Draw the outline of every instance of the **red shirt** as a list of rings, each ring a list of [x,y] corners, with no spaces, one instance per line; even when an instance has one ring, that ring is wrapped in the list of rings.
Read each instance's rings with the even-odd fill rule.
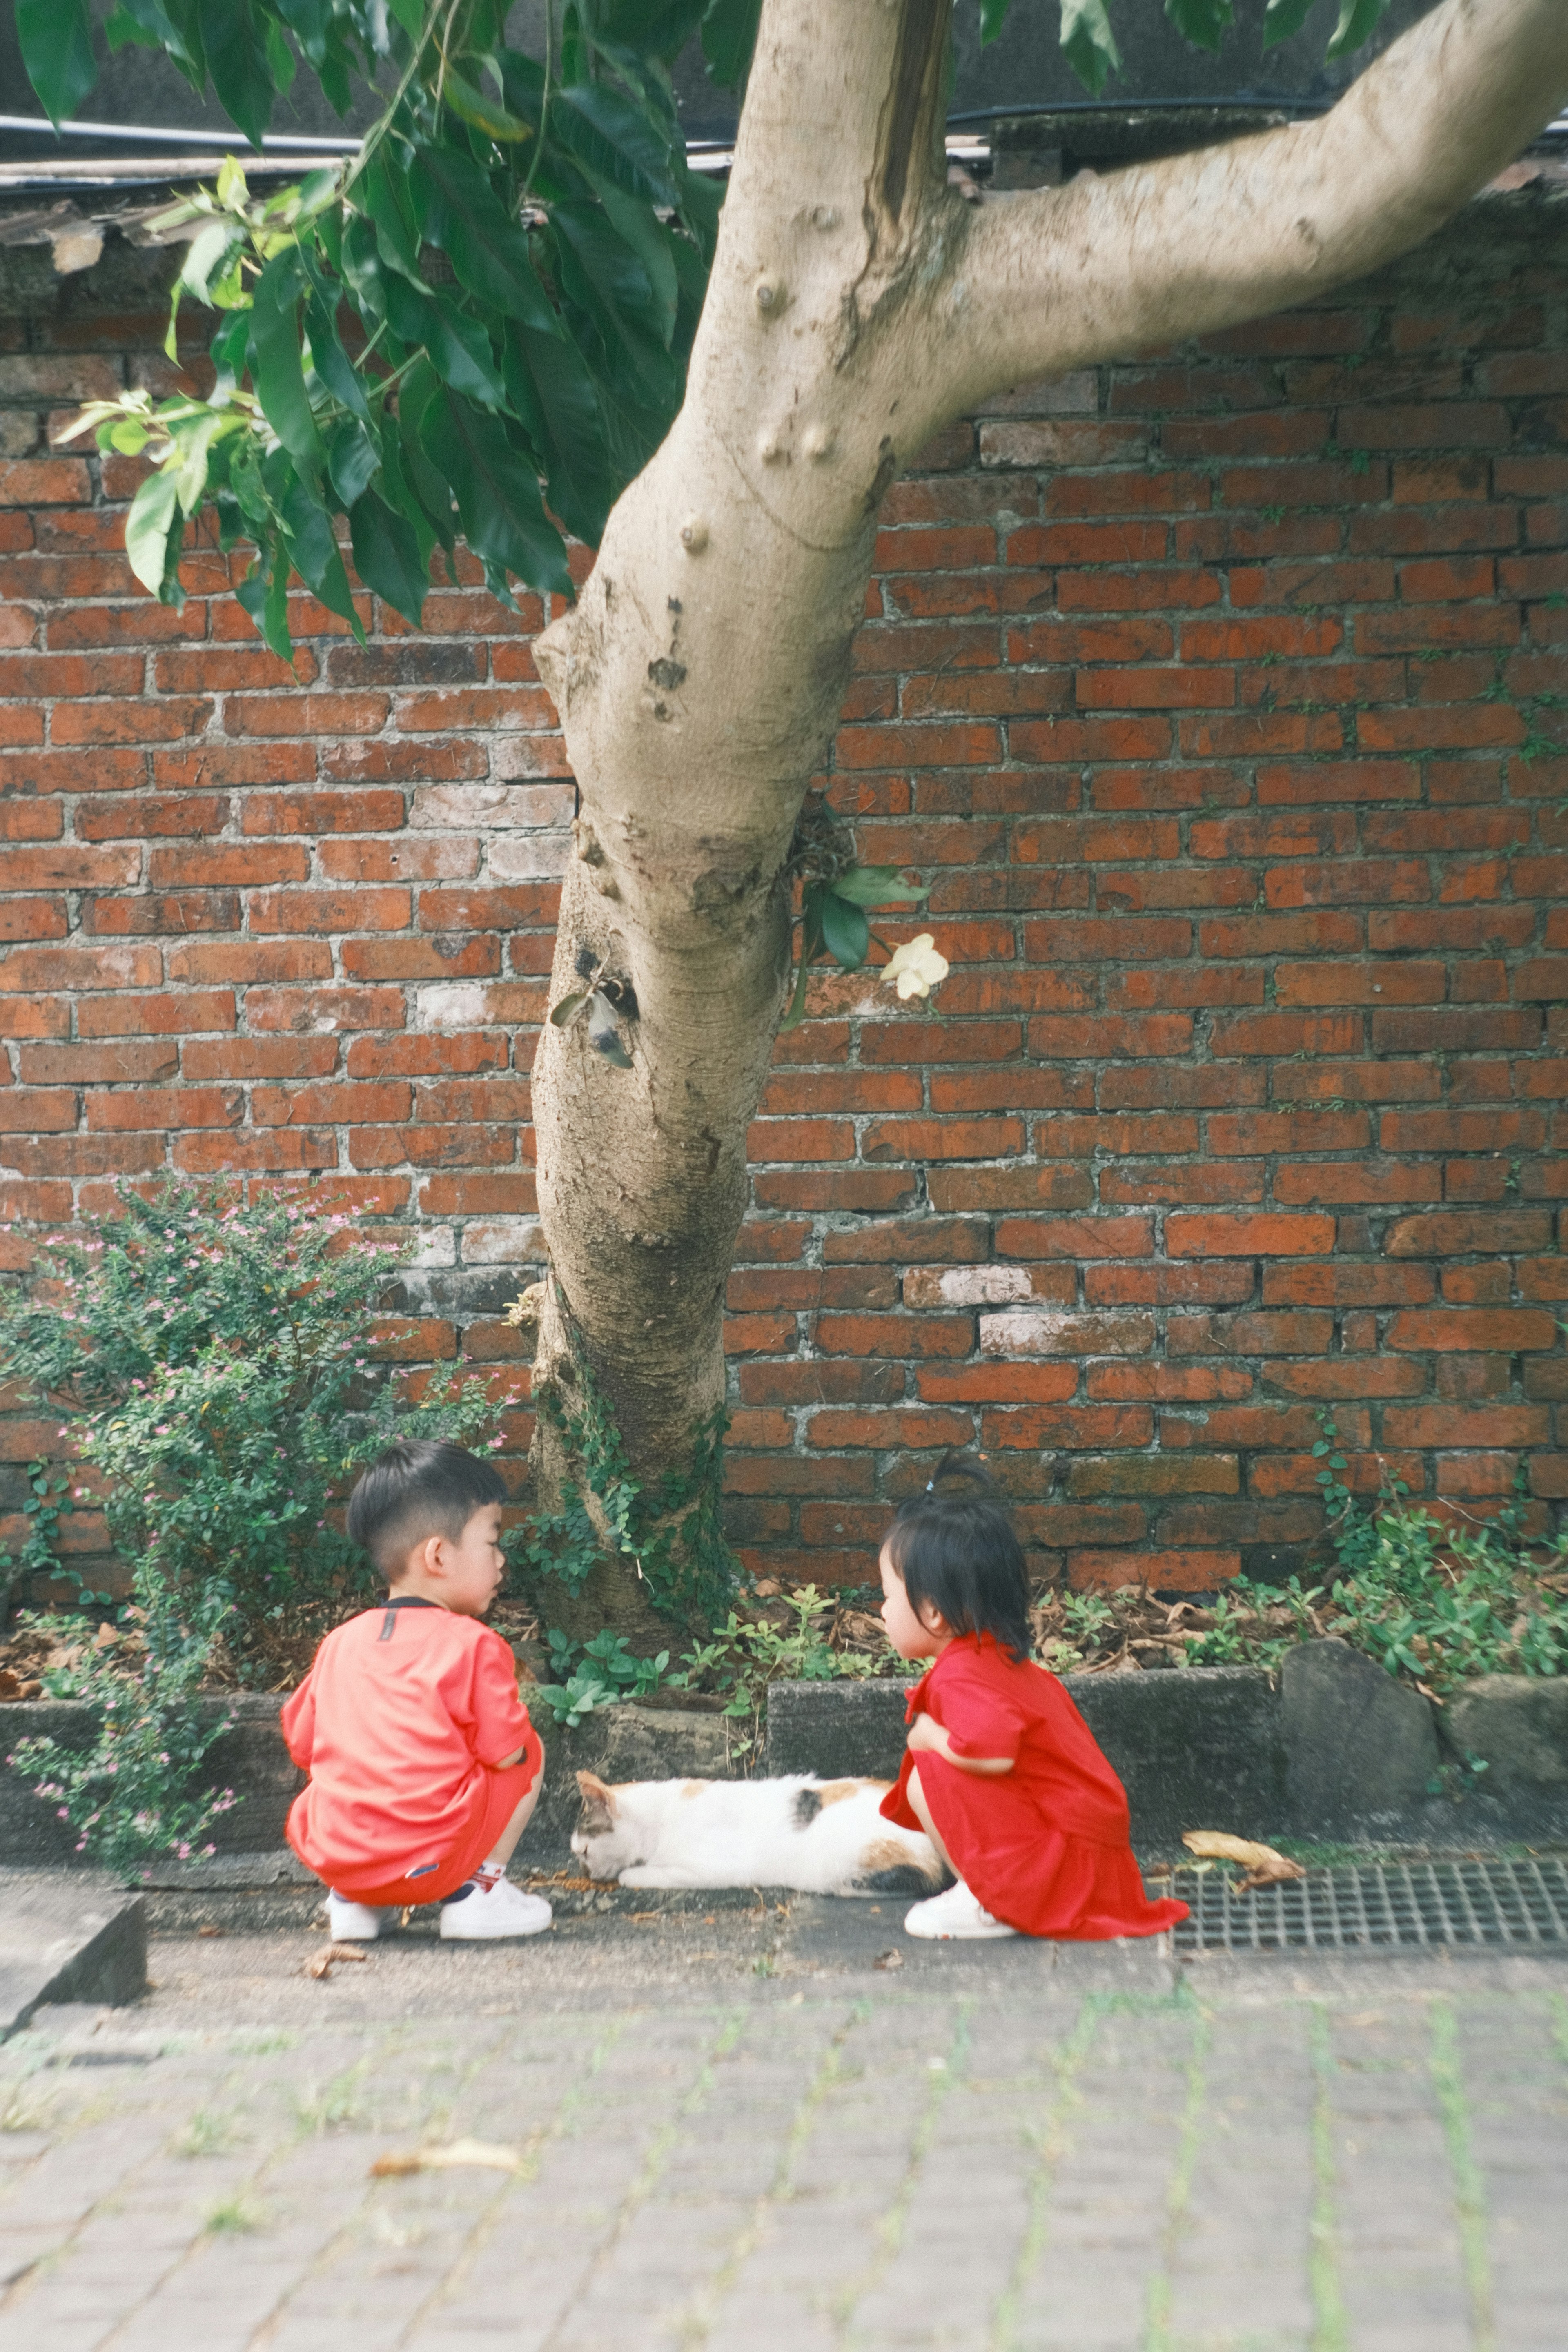
[[[292,1759],[310,1776],[289,1819],[289,1841],[307,1866],[332,1885],[391,1883],[446,1860],[485,1811],[494,1768],[520,1748],[542,1752],[518,1693],[516,1663],[503,1637],[480,1622],[438,1606],[404,1601],[366,1611],[324,1638],[306,1679],[281,1711],[281,1728]]]
[[[1026,1933],[1073,1939],[1094,1939],[1158,1932],[1187,1916],[1179,1901],[1148,1901],[1130,1844],[1128,1803],[1121,1782],[1062,1683],[1034,1663],[1015,1660],[988,1634],[958,1636],[908,1695],[908,1720],[923,1711],[946,1732],[954,1756],[1012,1760],[1012,1772],[986,1778],[965,1772],[934,1750],[906,1751],[899,1781],[881,1804],[882,1814],[910,1828],[921,1826],[906,1793],[914,1769],[941,1838],[960,1874],[986,1909]]]

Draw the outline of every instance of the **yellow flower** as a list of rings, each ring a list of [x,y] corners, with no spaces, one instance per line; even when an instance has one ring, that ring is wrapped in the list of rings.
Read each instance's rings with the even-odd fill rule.
[[[916,996],[926,997],[947,975],[950,968],[947,961],[935,948],[933,934],[923,933],[898,947],[879,975],[884,982],[895,984],[900,1001]]]

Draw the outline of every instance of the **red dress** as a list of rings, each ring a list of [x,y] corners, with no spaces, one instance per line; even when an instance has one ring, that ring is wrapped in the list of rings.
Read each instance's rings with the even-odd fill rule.
[[[907,1720],[923,1711],[946,1733],[955,1755],[1015,1759],[1011,1774],[984,1777],[965,1772],[934,1750],[906,1751],[898,1782],[881,1803],[881,1813],[909,1829],[921,1826],[907,1798],[909,1774],[918,1767],[922,1792],[942,1842],[969,1889],[994,1916],[1029,1935],[1071,1940],[1095,1940],[1160,1933],[1189,1915],[1181,1901],[1147,1899],[1130,1843],[1128,1805],[1121,1784],[1060,1681],[1033,1662],[1015,1662],[989,1633],[957,1637],[908,1696]]]
[[[489,1853],[539,1771],[543,1750],[518,1694],[515,1659],[501,1635],[479,1622],[424,1601],[405,1599],[382,1604],[344,1623],[323,1639],[307,1678],[282,1709],[281,1728],[292,1760],[311,1776],[290,1810],[286,1834],[301,1861],[342,1896],[374,1906],[431,1904],[457,1889]],[[522,1748],[519,1763],[502,1769],[498,1760]]]

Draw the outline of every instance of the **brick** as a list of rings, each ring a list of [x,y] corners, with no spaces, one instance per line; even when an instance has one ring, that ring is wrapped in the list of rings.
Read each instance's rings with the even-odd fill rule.
[[[1152,1415],[1144,1405],[1064,1405],[987,1410],[983,1416],[982,1441],[986,1447],[1058,1451],[1095,1450],[1108,1445],[1135,1447],[1150,1444],[1153,1434]]]
[[[1153,1591],[1204,1593],[1214,1592],[1241,1571],[1240,1551],[1231,1549],[1110,1550],[1089,1547],[1068,1554],[1068,1580],[1074,1590],[1087,1591],[1135,1582],[1147,1583]]]
[[[1547,1210],[1520,1210],[1495,1212],[1448,1212],[1398,1220],[1384,1234],[1383,1247],[1394,1257],[1451,1257],[1476,1255],[1509,1255],[1539,1251],[1551,1245],[1552,1220]]]
[[[1550,1349],[1557,1343],[1557,1324],[1554,1316],[1542,1309],[1449,1308],[1401,1312],[1392,1318],[1386,1336],[1386,1344],[1397,1349],[1430,1349],[1507,1352]]]
[[[1166,1220],[1165,1247],[1171,1255],[1319,1256],[1330,1253],[1335,1242],[1333,1220],[1321,1216],[1255,1215],[1251,1216],[1174,1215]]]

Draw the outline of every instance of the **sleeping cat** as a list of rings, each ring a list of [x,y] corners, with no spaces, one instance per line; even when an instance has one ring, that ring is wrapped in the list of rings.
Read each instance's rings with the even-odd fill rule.
[[[862,1778],[826,1781],[801,1775],[748,1781],[688,1780],[606,1784],[590,1771],[577,1772],[584,1812],[570,1843],[593,1878],[640,1888],[786,1887],[802,1892],[847,1895],[922,1895],[940,1890],[947,1876],[927,1836],[885,1821],[877,1809],[889,1783]]]

